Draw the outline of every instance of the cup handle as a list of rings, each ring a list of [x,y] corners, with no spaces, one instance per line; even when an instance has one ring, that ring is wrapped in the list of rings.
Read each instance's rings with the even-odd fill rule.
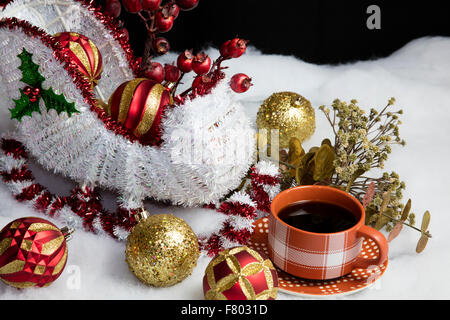
[[[356,260],[354,267],[357,268],[367,269],[371,266],[377,266],[383,263],[387,260],[388,254],[388,243],[384,235],[375,229],[369,226],[363,225],[358,231],[358,236],[363,236],[372,239],[377,245],[379,249],[379,257],[375,259],[367,259],[359,257]]]

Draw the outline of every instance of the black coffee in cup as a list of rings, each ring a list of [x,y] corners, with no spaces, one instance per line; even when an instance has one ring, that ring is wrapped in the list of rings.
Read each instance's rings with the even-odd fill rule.
[[[315,201],[300,201],[291,204],[281,210],[278,216],[282,221],[295,228],[310,232],[319,233],[333,233],[346,230],[354,226],[358,221],[356,217],[347,209],[337,205],[325,202]]]

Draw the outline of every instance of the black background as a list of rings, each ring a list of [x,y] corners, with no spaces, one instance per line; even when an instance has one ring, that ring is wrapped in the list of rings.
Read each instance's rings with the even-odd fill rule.
[[[172,30],[162,35],[170,41],[172,50],[179,51],[193,48],[195,52],[209,45],[217,47],[224,41],[237,36],[250,40],[251,44],[265,53],[294,55],[306,61],[316,63],[340,63],[386,56],[403,46],[411,40],[424,36],[450,36],[450,8],[448,0],[408,1],[395,0],[387,1],[370,1],[362,0],[328,1],[320,0],[312,1],[290,0],[200,0],[198,7],[191,11],[181,12]],[[144,29],[136,15],[123,12],[119,19],[124,21],[130,35],[130,40],[137,54],[142,53],[145,36]],[[369,30],[365,24],[370,14],[366,13],[367,7],[374,4],[381,8],[381,30]]]

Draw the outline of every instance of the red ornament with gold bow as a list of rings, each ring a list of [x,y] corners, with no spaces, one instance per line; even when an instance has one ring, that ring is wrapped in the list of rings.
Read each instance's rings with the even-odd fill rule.
[[[142,78],[137,78],[130,81],[125,82],[120,85],[111,96],[107,106],[103,105],[103,107],[112,119],[120,123],[130,132],[144,144],[156,145],[160,140],[160,125],[164,110],[170,105],[173,104],[173,100],[167,88],[153,80]]]
[[[206,300],[275,300],[278,292],[278,278],[277,273],[272,263],[268,258],[264,258],[257,252],[245,246],[222,250],[207,266],[203,280],[203,289]]]
[[[40,287],[48,286],[60,276],[66,264],[68,253],[66,241],[70,236],[73,229],[66,228],[60,229],[47,220],[35,217],[28,217],[15,220],[6,225],[0,232],[0,280],[9,285],[17,288]]]
[[[81,34],[73,32],[62,32],[54,35],[54,36],[63,48],[63,53],[67,53],[72,61],[77,67],[81,74],[91,83],[92,87],[96,86],[101,77],[101,75],[103,68],[102,56],[96,45],[88,38]]]

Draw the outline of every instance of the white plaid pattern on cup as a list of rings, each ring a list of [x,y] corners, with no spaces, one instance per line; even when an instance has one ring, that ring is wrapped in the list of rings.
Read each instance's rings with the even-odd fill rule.
[[[301,248],[293,245],[288,245],[292,230],[286,225],[278,221],[271,216],[269,218],[269,233],[268,237],[269,247],[269,251],[275,264],[283,270],[287,270],[289,265],[309,269],[314,269],[321,272],[323,279],[335,278],[344,275],[344,268],[355,260],[358,256],[362,248],[362,238],[350,244],[347,238],[348,233],[344,232],[333,234],[324,234],[325,241],[321,250],[309,250],[307,243],[297,244],[302,246]]]

